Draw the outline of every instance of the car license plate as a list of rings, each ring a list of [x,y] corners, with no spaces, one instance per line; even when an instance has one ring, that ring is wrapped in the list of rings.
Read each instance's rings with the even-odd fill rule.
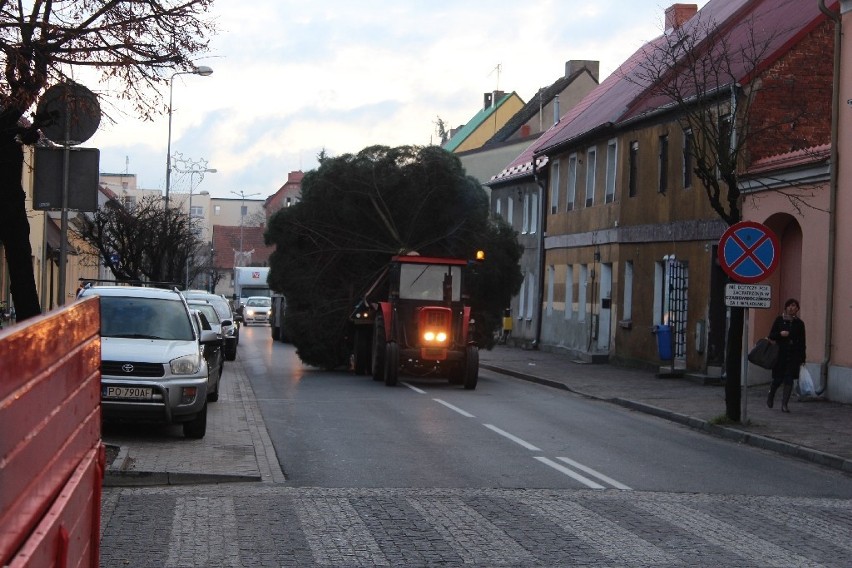
[[[102,397],[112,399],[145,400],[152,400],[152,388],[148,387],[132,387],[110,386],[106,386],[102,388]]]

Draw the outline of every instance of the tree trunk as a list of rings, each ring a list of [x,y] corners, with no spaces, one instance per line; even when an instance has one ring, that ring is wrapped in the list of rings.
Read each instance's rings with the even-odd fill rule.
[[[11,294],[15,309],[16,319],[21,321],[41,313],[33,268],[32,251],[29,239],[29,226],[25,204],[26,195],[22,186],[23,151],[21,144],[15,139],[18,133],[17,118],[10,124],[7,112],[0,123],[0,240],[4,245],[9,269]]]
[[[735,307],[730,309],[730,319],[727,340],[725,366],[726,372],[725,393],[726,415],[731,421],[739,422],[741,417],[741,380],[742,346],[744,315],[744,309]]]

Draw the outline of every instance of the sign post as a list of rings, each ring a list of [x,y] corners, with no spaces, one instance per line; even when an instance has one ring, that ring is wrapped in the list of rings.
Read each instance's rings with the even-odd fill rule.
[[[744,308],[741,367],[741,406],[740,423],[747,424],[748,352],[748,331],[749,307],[768,308],[771,304],[771,286],[756,286],[752,284],[765,280],[778,267],[780,248],[778,238],[767,226],[751,221],[743,221],[730,226],[721,237],[718,247],[718,258],[721,266],[731,279],[742,284],[726,284],[726,307]]]

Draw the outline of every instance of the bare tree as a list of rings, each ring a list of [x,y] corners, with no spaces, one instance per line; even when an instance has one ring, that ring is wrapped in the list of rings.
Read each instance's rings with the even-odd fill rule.
[[[819,75],[792,67],[786,72],[767,74],[768,58],[796,31],[767,25],[752,18],[722,25],[705,17],[700,12],[684,25],[668,31],[658,40],[649,44],[643,60],[627,79],[643,87],[643,95],[634,102],[631,112],[638,114],[655,110],[669,111],[676,117],[687,138],[685,152],[713,210],[730,226],[742,220],[744,194],[741,190],[742,172],[757,159],[768,156],[767,149],[779,153],[810,148],[826,142],[820,133],[828,131],[824,109],[831,100],[830,81],[820,80]],[[732,307],[726,351],[726,415],[733,420],[740,420],[740,367],[744,310]],[[785,191],[785,195],[797,209],[809,205],[800,192]]]
[[[32,3],[0,1],[0,54],[3,70],[0,83],[0,240],[4,244],[9,266],[11,290],[19,321],[40,313],[31,259],[32,254],[22,181],[23,153],[22,144],[32,144],[38,140],[38,127],[46,125],[46,117],[35,117],[29,122],[25,117],[46,87],[69,80],[76,67],[96,68],[103,80],[118,82],[122,87],[116,90],[118,100],[130,101],[141,117],[150,119],[161,107],[161,98],[154,87],[168,81],[168,71],[191,71],[194,67],[193,58],[208,49],[208,35],[215,32],[215,26],[203,17],[212,5],[213,0],[83,0],[62,2],[38,0]]]
[[[150,196],[143,199],[131,210],[127,210],[116,200],[110,200],[90,216],[80,216],[74,226],[75,234],[94,248],[103,263],[118,279],[181,283],[185,282],[188,266],[190,281],[204,270],[204,264],[197,265],[196,260],[205,261],[208,256],[204,243],[195,237],[190,217],[182,212],[174,209],[165,209],[160,197]],[[165,250],[173,251],[168,256],[160,253]]]

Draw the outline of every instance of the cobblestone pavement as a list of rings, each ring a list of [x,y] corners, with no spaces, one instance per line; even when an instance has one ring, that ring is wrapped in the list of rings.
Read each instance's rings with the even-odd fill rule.
[[[178,427],[150,433],[140,429],[105,429],[104,441],[120,449],[107,474],[102,506],[101,566],[167,567],[266,566],[298,567],[425,566],[535,567],[540,566],[743,566],[848,566],[852,557],[852,501],[846,500],[660,493],[615,490],[441,489],[330,489],[287,487],[241,361],[227,364],[219,402],[210,406],[208,433],[204,440],[186,440]],[[723,435],[747,437],[744,441],[848,471],[852,450],[852,417],[849,406],[823,402],[793,404],[790,415],[761,405],[765,390],[750,392],[752,420],[748,426],[711,427],[709,421],[724,411],[723,389],[684,380],[662,380],[650,373],[601,365],[581,365],[555,354],[500,348],[481,354],[483,368],[621,404]]]
[[[190,492],[183,488],[116,488],[108,490],[101,553],[101,566],[174,567],[201,566],[291,567],[426,566],[536,567],[541,566],[717,566],[736,567],[773,566],[848,566],[852,551],[852,502],[836,500],[650,493],[619,491],[516,490],[296,489],[273,484],[200,485]]]

